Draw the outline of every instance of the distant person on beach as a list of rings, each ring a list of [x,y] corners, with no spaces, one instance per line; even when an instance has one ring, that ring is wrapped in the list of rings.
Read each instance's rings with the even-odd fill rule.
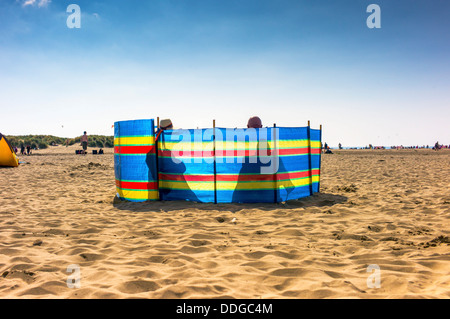
[[[436,151],[440,149],[440,147],[439,142],[436,142],[435,145],[434,150],[436,150]]]
[[[327,144],[326,142],[325,144],[325,154],[333,154],[333,151],[332,153],[331,149]]]
[[[27,154],[28,155],[32,154],[31,153],[31,146],[29,145],[28,144],[26,148]]]
[[[248,120],[247,128],[262,128],[262,122],[260,118],[256,116],[252,117]]]
[[[85,131],[84,130],[84,134],[81,138],[81,144],[83,148],[83,153],[86,154],[87,154],[88,140],[87,132]]]
[[[25,147],[22,143],[21,148],[21,152],[20,150],[22,156],[23,155],[25,154]]]

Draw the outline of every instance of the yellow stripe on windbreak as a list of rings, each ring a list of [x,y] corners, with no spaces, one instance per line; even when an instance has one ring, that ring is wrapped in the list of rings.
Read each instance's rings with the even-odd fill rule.
[[[159,198],[159,194],[157,190],[146,190],[142,191],[126,190],[118,188],[116,188],[116,190],[119,195],[119,197],[124,198],[130,200],[158,200]]]
[[[311,141],[311,147],[314,148],[319,148],[320,150],[321,146],[321,142],[319,141]]]
[[[159,149],[165,151],[165,150],[174,152],[177,151],[204,151],[208,152],[213,150],[213,142],[160,142],[158,145]]]
[[[275,181],[245,181],[239,182],[235,181],[231,182],[227,182],[217,181],[217,191],[251,190],[261,190],[274,189]],[[214,182],[206,182],[184,181],[180,182],[172,181],[160,181],[159,184],[160,188],[168,189],[172,189],[196,191],[214,191]],[[310,180],[308,176],[307,178],[277,181],[277,188],[286,188],[299,187],[309,185]],[[318,176],[313,176],[313,182],[318,182],[319,180]]]
[[[284,149],[303,148],[307,148],[309,145],[308,140],[280,140],[278,141],[277,142],[277,148],[280,149]],[[320,141],[311,141],[311,147],[314,148],[320,148],[321,144]],[[271,142],[269,142],[269,145],[271,146],[274,144]]]
[[[213,149],[213,142],[165,142],[159,144],[159,148],[163,150],[178,151],[183,151],[181,150],[190,151],[209,151]],[[255,142],[238,142],[216,141],[216,150],[220,150],[227,149],[231,150],[244,149],[257,149],[259,143]]]
[[[217,182],[217,189],[220,190],[260,190],[275,189],[275,181],[257,181],[253,182],[245,181],[240,182]],[[278,189],[283,188],[288,188],[304,186],[309,185],[309,178],[303,178],[299,179],[287,180],[278,181],[276,184]]]
[[[196,181],[166,181],[160,180],[159,182],[159,186],[160,188],[169,189],[190,190],[195,191],[214,191],[214,182]]]
[[[123,137],[115,138],[114,141],[114,145],[117,146],[121,146],[142,145],[154,145],[155,143],[155,137],[153,136],[141,136],[137,137]]]

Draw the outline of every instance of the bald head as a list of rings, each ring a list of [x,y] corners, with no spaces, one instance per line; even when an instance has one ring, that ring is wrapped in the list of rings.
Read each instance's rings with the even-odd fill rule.
[[[262,122],[260,118],[256,116],[252,117],[248,120],[247,128],[262,128]]]

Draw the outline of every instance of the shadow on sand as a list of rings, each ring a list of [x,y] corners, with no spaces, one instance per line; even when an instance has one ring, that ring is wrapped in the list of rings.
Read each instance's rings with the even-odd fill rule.
[[[292,200],[285,202],[276,204],[274,203],[221,203],[217,204],[211,203],[200,203],[189,201],[158,201],[136,202],[130,202],[121,200],[116,197],[113,200],[113,206],[120,210],[125,210],[139,212],[163,211],[165,212],[189,209],[193,209],[209,211],[225,211],[236,212],[245,209],[258,209],[264,211],[270,211],[284,209],[296,209],[300,207],[308,208],[309,207],[318,207],[331,206],[346,202],[348,198],[344,196],[340,195],[324,193],[317,193],[312,196],[296,200]]]

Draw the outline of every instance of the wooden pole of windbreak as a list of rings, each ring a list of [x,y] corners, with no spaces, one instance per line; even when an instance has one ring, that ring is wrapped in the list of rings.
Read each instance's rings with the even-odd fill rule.
[[[117,122],[117,134],[118,140],[117,138],[118,144],[118,152],[119,156],[117,156],[119,164],[119,180],[121,180],[122,179],[121,174],[122,170],[121,161],[121,145],[120,140],[121,142],[120,127],[120,122]]]
[[[156,131],[154,132],[155,142],[155,150],[156,168],[156,180],[158,191],[158,200],[161,200],[161,198],[159,190],[160,187],[159,182],[159,141],[156,140],[156,137],[158,132],[160,128],[160,119],[161,118],[157,117],[157,122]]]
[[[308,142],[308,154],[309,172],[309,181],[310,195],[313,195],[313,187],[312,182],[313,184],[312,171],[312,159],[311,148],[312,150],[311,143],[311,134],[310,121],[308,120],[307,134]]]
[[[216,160],[216,122],[217,121],[213,120],[213,149],[214,163],[213,161],[214,167],[214,203],[217,204],[217,179]]]
[[[319,179],[318,188],[318,192],[320,192],[320,188],[321,174],[321,168],[322,152],[322,123],[320,126],[320,145],[321,145],[319,161]]]
[[[274,158],[278,156],[277,149],[277,132],[276,128],[277,128],[276,124],[274,122],[273,129],[273,135],[272,133],[273,141],[273,156],[272,160],[273,162]],[[273,175],[274,189],[274,203],[278,203],[278,190],[277,171],[279,170],[275,170]],[[279,157],[277,158],[278,162],[280,160]],[[271,164],[274,165],[274,163]]]

